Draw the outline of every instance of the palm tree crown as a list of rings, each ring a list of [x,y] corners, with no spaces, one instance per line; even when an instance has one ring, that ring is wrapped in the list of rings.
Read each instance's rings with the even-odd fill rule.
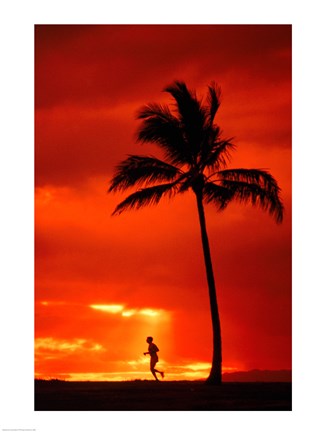
[[[175,99],[175,109],[173,113],[168,106],[154,103],[145,106],[138,112],[138,119],[142,120],[138,133],[138,141],[144,143],[154,143],[164,151],[164,160],[151,156],[141,156],[131,155],[118,166],[108,191],[119,191],[134,187],[139,188],[118,205],[113,214],[119,214],[125,210],[141,208],[146,205],[157,204],[163,196],[171,196],[192,189],[196,195],[201,195],[205,203],[214,203],[218,210],[224,210],[231,201],[235,200],[256,205],[274,215],[277,222],[281,222],[283,217],[283,206],[279,196],[280,189],[276,181],[268,171],[257,169],[226,169],[230,158],[230,153],[235,147],[231,139],[224,139],[220,129],[213,121],[220,105],[220,88],[213,83],[209,85],[206,103],[202,103],[193,92],[189,91],[185,83],[177,81],[164,89]]]

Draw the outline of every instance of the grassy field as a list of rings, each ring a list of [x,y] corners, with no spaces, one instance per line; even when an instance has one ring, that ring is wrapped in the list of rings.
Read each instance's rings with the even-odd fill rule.
[[[188,411],[288,411],[292,409],[292,387],[291,383],[282,382],[224,383],[220,386],[210,386],[198,381],[180,381],[168,382],[140,381],[118,382],[79,382],[49,381],[35,380],[35,411],[42,411]]]

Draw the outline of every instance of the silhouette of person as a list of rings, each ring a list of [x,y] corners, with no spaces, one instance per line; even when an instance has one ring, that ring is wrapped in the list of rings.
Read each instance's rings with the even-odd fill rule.
[[[149,345],[148,346],[148,352],[144,352],[144,355],[150,354],[150,370],[154,377],[156,381],[159,381],[155,373],[159,373],[164,379],[164,372],[160,371],[156,369],[155,368],[156,363],[159,361],[157,353],[159,350],[157,346],[153,343],[153,339],[151,336],[147,337],[146,341]]]

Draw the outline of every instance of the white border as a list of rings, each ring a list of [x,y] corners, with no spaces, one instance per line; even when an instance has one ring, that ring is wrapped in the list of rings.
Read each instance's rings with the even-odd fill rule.
[[[311,423],[320,425],[321,404],[323,336],[318,332],[323,326],[322,319],[322,250],[316,248],[323,246],[322,223],[321,185],[323,137],[318,128],[322,123],[323,102],[322,15],[318,1],[309,1],[305,4],[287,1],[227,1],[222,3],[214,1],[186,2],[165,1],[158,3],[150,1],[123,2],[91,1],[61,1],[52,2],[44,1],[3,1],[0,6],[1,26],[1,158],[1,303],[1,383],[0,428],[34,428],[39,431],[99,430],[103,429],[134,430],[145,429],[152,420],[156,431],[179,425],[196,429],[213,424],[219,429],[249,431],[292,430],[296,427],[308,428]],[[82,23],[125,24],[129,23],[220,24],[293,24],[293,197],[293,222],[294,270],[293,274],[294,358],[293,381],[294,393],[292,413],[235,413],[211,412],[204,413],[186,412],[181,415],[131,413],[126,416],[111,412],[67,413],[34,412],[30,395],[33,365],[30,341],[33,335],[33,221],[33,25],[51,23]]]

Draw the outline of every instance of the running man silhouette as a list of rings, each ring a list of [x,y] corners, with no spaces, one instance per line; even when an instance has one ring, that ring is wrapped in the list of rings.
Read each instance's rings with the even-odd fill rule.
[[[153,339],[150,335],[149,337],[147,337],[146,341],[149,345],[148,346],[148,352],[144,352],[144,356],[145,355],[149,354],[151,356],[150,361],[150,369],[156,381],[159,381],[155,373],[159,373],[164,379],[164,372],[160,371],[156,369],[155,368],[156,363],[159,361],[157,353],[159,350],[157,346],[153,343]]]

